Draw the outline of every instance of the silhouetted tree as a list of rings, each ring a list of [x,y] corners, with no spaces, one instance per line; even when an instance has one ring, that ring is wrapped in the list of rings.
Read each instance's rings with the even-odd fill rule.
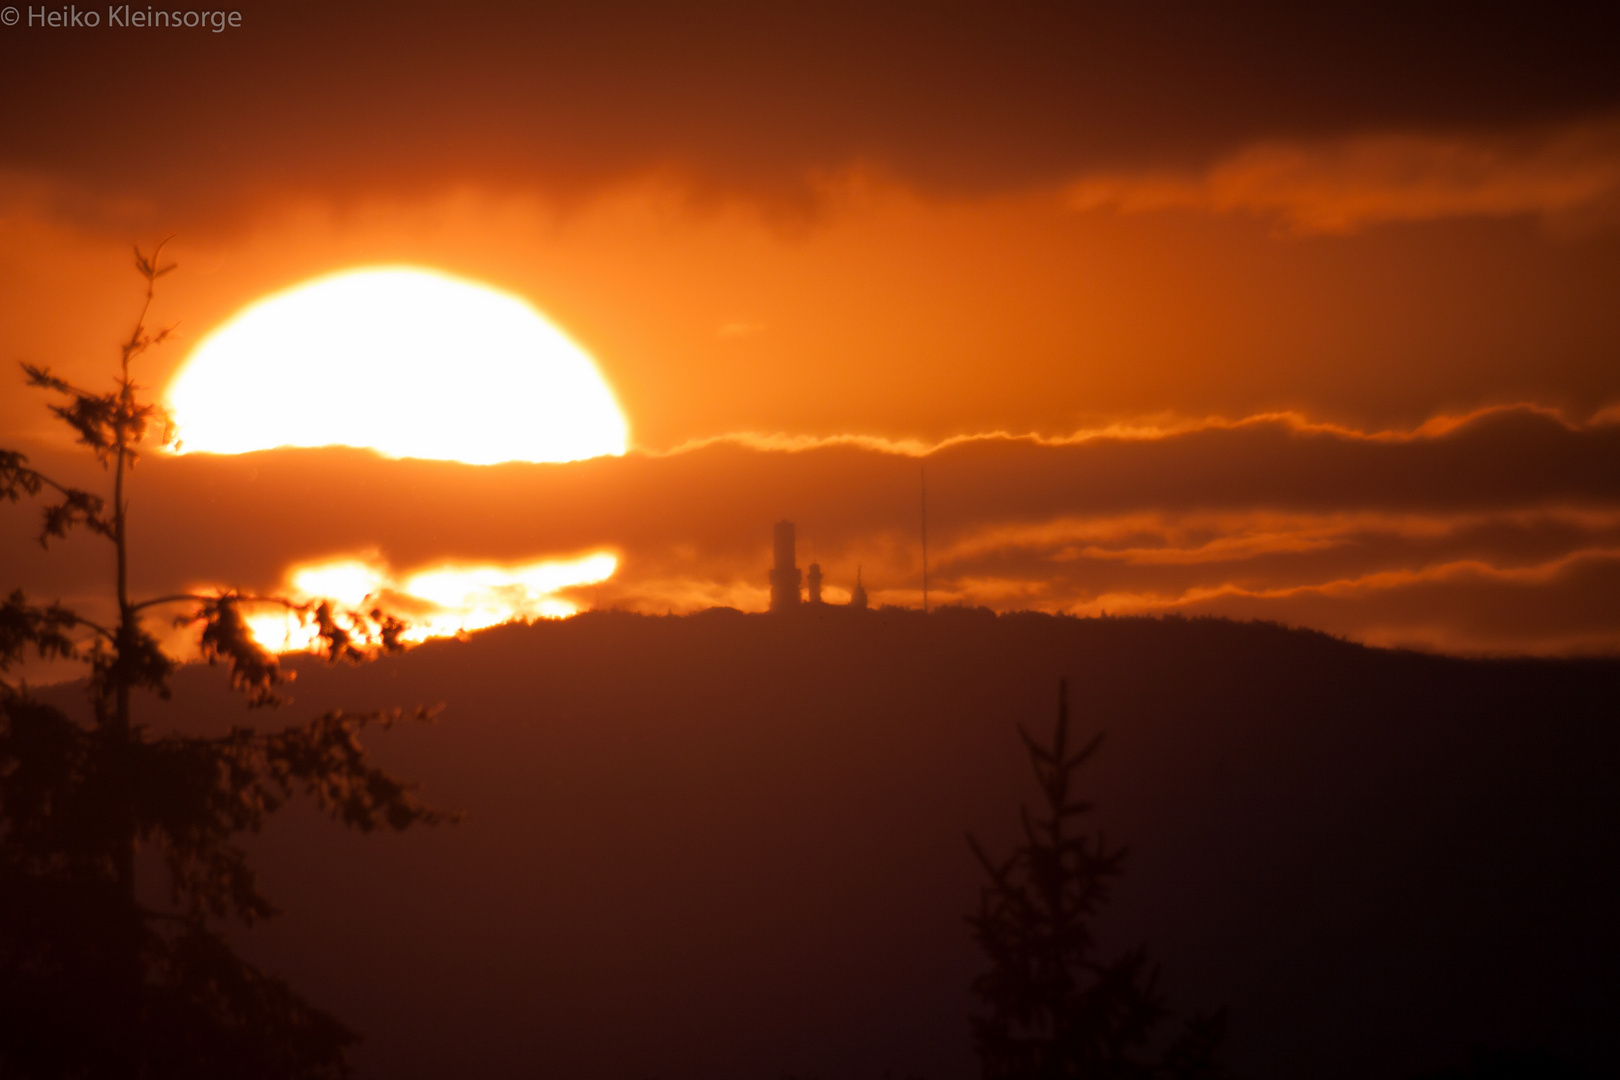
[[[132,696],[143,692],[167,699],[175,663],[142,622],[161,608],[201,628],[201,650],[210,663],[223,663],[253,707],[281,704],[276,686],[289,677],[250,634],[241,610],[248,604],[277,604],[309,623],[329,661],[355,661],[399,646],[400,623],[385,615],[227,592],[132,599],[129,593],[126,479],[149,435],[168,426],[159,407],[142,399],[132,363],[168,335],[145,328],[156,280],[174,268],[136,250],[136,265],[146,284],[146,301],[122,352],[111,392],[83,390],[39,367],[24,365],[30,384],[61,396],[51,408],[111,476],[111,498],[63,483],[34,469],[22,453],[0,450],[0,498],[48,495],[39,541],[44,545],[81,527],[109,542],[115,556],[115,617],[98,622],[58,604],[33,604],[19,588],[0,605],[0,674],[27,654],[87,662],[88,722],[78,722],[19,683],[0,679],[0,1075],[39,1077],[337,1077],[349,1073],[346,1051],[358,1037],[332,1016],[308,1004],[282,981],[238,957],[215,928],[223,918],[250,924],[276,912],[259,888],[239,840],[300,791],[342,822],[365,831],[441,821],[447,816],[418,803],[410,787],[369,764],[358,734],[400,720],[400,711],[332,712],[270,733],[239,725],[214,738],[154,733],[132,720]],[[137,848],[155,849],[166,871],[170,904],[150,907],[137,891]]]
[[[1187,1080],[1222,1076],[1214,1057],[1224,1028],[1224,1013],[1199,1016],[1165,1048],[1156,1047],[1153,1035],[1168,1011],[1156,984],[1156,971],[1141,946],[1111,960],[1101,959],[1092,924],[1109,897],[1111,880],[1122,872],[1125,851],[1074,827],[1093,807],[1074,795],[1073,774],[1098,750],[1101,734],[1075,750],[1070,745],[1066,683],[1060,683],[1059,715],[1051,744],[1040,744],[1019,726],[1043,796],[1039,813],[1021,807],[1023,842],[1006,861],[993,861],[971,835],[968,841],[989,876],[977,911],[969,918],[974,938],[992,963],[971,985],[984,1010],[973,1019],[975,1043],[985,1080]]]

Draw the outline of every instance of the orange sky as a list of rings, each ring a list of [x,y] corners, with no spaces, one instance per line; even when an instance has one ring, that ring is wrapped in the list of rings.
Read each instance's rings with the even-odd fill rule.
[[[206,579],[272,588],[292,561],[377,549],[402,567],[448,558],[565,556],[599,545],[624,553],[619,574],[593,600],[675,610],[715,602],[761,607],[769,522],[794,517],[841,588],[860,562],[883,600],[914,604],[912,458],[880,449],[689,447],[728,436],[872,437],[913,455],[948,438],[1130,431],[1131,437],[1052,447],[981,440],[935,451],[941,597],[1003,608],[1222,613],[1307,623],[1366,640],[1468,650],[1594,651],[1620,647],[1615,428],[1620,416],[1620,81],[1614,37],[1574,16],[1447,7],[1338,16],[1257,5],[1210,13],[899,13],[859,8],[768,14],[743,6],[327,6],[293,3],[244,8],[243,27],[217,36],[10,28],[0,35],[0,296],[0,444],[50,454],[51,422],[13,361],[43,362],[85,382],[101,377],[139,301],[127,246],[176,233],[156,315],[182,332],[147,372],[160,386],[200,336],[261,295],[343,267],[406,261],[485,281],[528,298],[593,353],[627,414],[637,455],[621,464],[477,473],[486,506],[414,504],[431,520],[486,516],[521,498],[541,517],[496,534],[355,515],[315,477],[273,512],[347,521],[331,535],[275,528],[229,485],[305,464],[153,463],[139,477],[137,527],[184,539],[201,519],[236,561],[209,563]],[[29,591],[85,595],[93,578],[75,545],[56,568],[26,550],[27,510],[1,507],[1,548]],[[673,491],[706,493],[711,526],[659,517],[638,492],[658,468]],[[409,464],[340,460],[392,500],[408,500],[420,480]],[[1415,486],[1389,456],[1444,449],[1446,470]],[[1003,476],[951,488],[1001,445],[1025,447]],[[1023,483],[1045,492],[1027,506],[994,497]],[[190,567],[171,559],[152,587],[183,584]],[[1244,446],[1257,431],[1291,471]]]

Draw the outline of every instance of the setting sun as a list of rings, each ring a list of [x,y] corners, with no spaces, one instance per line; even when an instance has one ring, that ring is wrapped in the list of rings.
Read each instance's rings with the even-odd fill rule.
[[[626,451],[627,422],[589,354],[525,301],[481,284],[414,267],[382,267],[348,271],[313,280],[251,304],[201,341],[169,386],[166,399],[175,416],[181,451],[239,453],[285,446],[343,445],[369,448],[387,456],[454,460],[477,465],[508,461],[563,462]]]

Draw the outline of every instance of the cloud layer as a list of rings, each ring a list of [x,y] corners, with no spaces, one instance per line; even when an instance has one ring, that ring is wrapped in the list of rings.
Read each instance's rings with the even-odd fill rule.
[[[722,439],[672,452],[553,465],[476,466],[393,460],[334,449],[152,460],[137,475],[134,567],[145,589],[207,584],[276,589],[292,564],[374,552],[402,573],[448,561],[501,562],[615,552],[620,570],[608,581],[570,595],[587,606],[686,611],[713,605],[764,608],[771,522],[785,518],[798,523],[800,566],[820,562],[832,601],[845,599],[858,569],[875,603],[921,604],[920,488],[927,470],[931,602],[1086,614],[1178,613],[1267,618],[1313,626],[1365,641],[1465,652],[1608,652],[1620,647],[1620,424],[1571,422],[1543,409],[1512,407],[1435,421],[1411,432],[1362,432],[1281,415],[1053,440],[997,435],[960,439],[926,450],[847,438],[785,448],[757,439]],[[87,596],[100,570],[83,539],[55,558],[26,549],[23,513],[7,508],[6,554],[38,596]]]
[[[242,28],[223,34],[13,28],[0,37],[0,98],[9,106],[0,168],[59,179],[85,212],[125,212],[143,205],[195,219],[264,193],[420,192],[474,179],[563,190],[595,186],[656,169],[684,173],[706,190],[801,202],[816,175],[864,162],[932,192],[981,192],[1053,183],[1096,169],[1207,165],[1257,141],[1345,137],[1370,131],[1461,131],[1562,122],[1620,107],[1614,39],[1606,12],[1523,6],[1361,4],[1352,10],[1270,2],[1220,5],[1043,5],[1011,11],[959,6],[820,4],[813,10],[739,4],[346,3],[244,3]]]
[[[1372,224],[1468,217],[1499,218],[1529,216],[1575,223],[1612,224],[1620,204],[1620,125],[1610,118],[1550,132],[1432,136],[1407,134],[1354,137],[1331,142],[1258,144],[1227,157],[1200,174],[1146,173],[1084,176],[1069,188],[1075,207],[1084,210],[1107,208],[1129,213],[1184,209],[1216,213],[1242,212],[1279,219],[1293,233],[1349,233]]]

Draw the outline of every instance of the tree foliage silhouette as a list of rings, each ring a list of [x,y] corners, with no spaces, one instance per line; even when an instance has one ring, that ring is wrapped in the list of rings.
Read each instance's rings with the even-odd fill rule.
[[[211,664],[221,663],[253,707],[282,705],[278,687],[293,676],[253,639],[242,613],[248,605],[277,604],[311,627],[327,660],[353,662],[400,647],[401,624],[379,610],[362,612],[227,591],[130,599],[126,481],[145,444],[170,428],[160,407],[143,399],[131,367],[169,331],[149,332],[145,325],[157,280],[175,268],[158,262],[159,249],[149,256],[134,252],[146,299],[131,335],[121,344],[118,374],[109,393],[82,389],[40,367],[24,364],[29,384],[58,396],[51,408],[111,477],[111,497],[65,484],[33,468],[24,453],[0,450],[0,499],[46,496],[40,544],[83,528],[109,542],[115,555],[115,617],[99,622],[56,603],[40,605],[16,589],[0,606],[0,676],[28,654],[86,662],[89,718],[82,723],[31,693],[25,683],[0,677],[0,1076],[334,1078],[350,1072],[346,1054],[357,1034],[236,954],[216,929],[220,919],[254,923],[274,914],[239,842],[297,793],[308,795],[329,815],[363,831],[442,822],[451,816],[420,804],[411,787],[370,764],[358,736],[367,727],[387,727],[403,718],[400,710],[336,711],[272,732],[238,724],[215,738],[154,733],[132,718],[132,697],[139,692],[166,698],[176,663],[142,622],[160,611],[200,629],[201,650]],[[149,906],[137,891],[137,851],[144,847],[160,855],[168,886],[168,906]]]
[[[1101,959],[1092,924],[1110,897],[1110,882],[1122,872],[1126,851],[1075,827],[1094,807],[1074,795],[1074,774],[1101,746],[1100,734],[1076,750],[1070,743],[1066,682],[1060,684],[1058,721],[1050,745],[1039,744],[1021,725],[1018,731],[1029,753],[1043,799],[1039,813],[1021,807],[1023,841],[1006,861],[994,861],[971,835],[968,840],[988,876],[977,911],[969,917],[974,939],[991,961],[971,986],[983,1009],[972,1019],[975,1044],[985,1080],[1199,1080],[1224,1076],[1215,1059],[1224,1028],[1224,1012],[1197,1016],[1164,1048],[1153,1037],[1168,1011],[1145,947],[1137,947],[1111,960]]]

